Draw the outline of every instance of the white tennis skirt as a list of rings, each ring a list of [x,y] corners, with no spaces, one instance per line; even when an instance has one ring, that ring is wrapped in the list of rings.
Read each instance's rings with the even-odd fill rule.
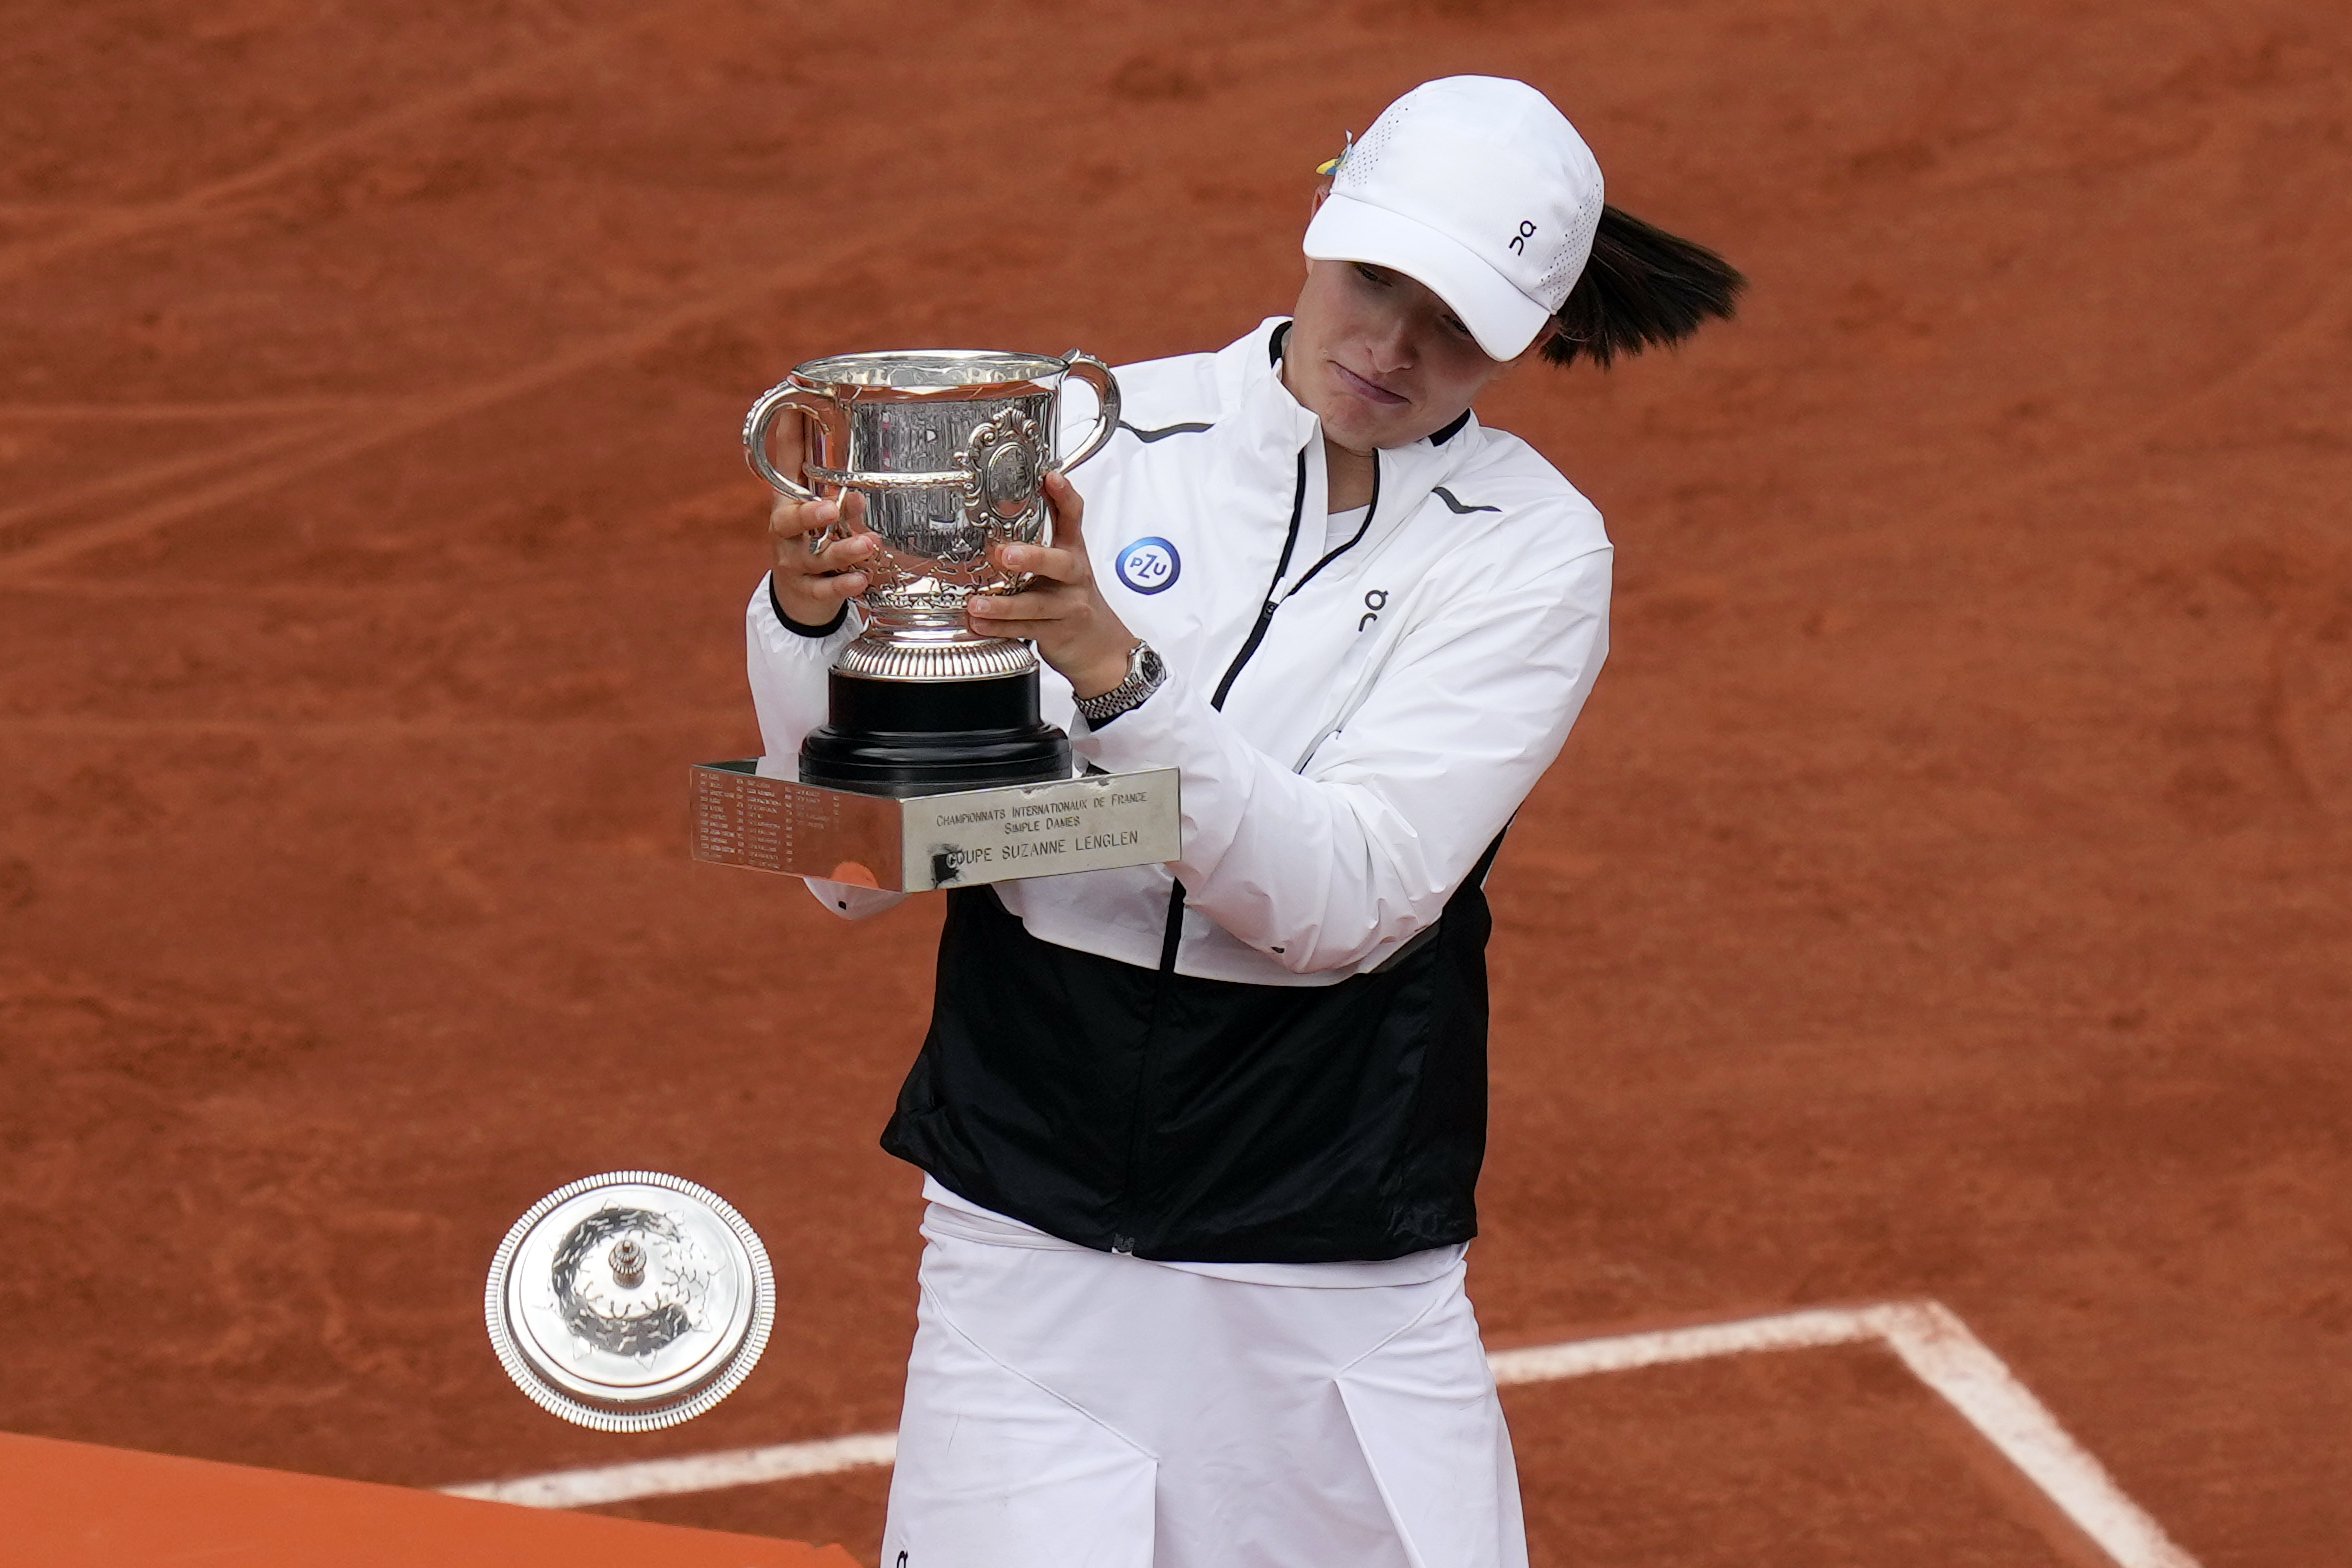
[[[919,1311],[881,1561],[885,1568],[1525,1568],[1524,1533],[1510,1441],[1465,1290],[1460,1247],[1377,1264],[1246,1266],[1161,1264],[1074,1246],[971,1204],[931,1185]]]

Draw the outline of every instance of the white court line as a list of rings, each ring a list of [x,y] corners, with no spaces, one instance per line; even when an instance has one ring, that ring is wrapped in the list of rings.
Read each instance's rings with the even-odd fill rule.
[[[2098,1460],[2079,1445],[2007,1366],[1941,1303],[1926,1301],[1873,1307],[1865,1312],[1883,1340],[1914,1374],[1943,1397],[2122,1568],[2198,1568],[2194,1559],[2168,1537],[2158,1522],[2122,1491]]]
[[[1495,1352],[1488,1357],[1498,1385],[1528,1384],[1747,1353],[1876,1342],[1884,1345],[2003,1455],[2121,1568],[2199,1568],[2154,1519],[2132,1501],[1993,1352],[1941,1303],[1923,1301],[1848,1308],[1827,1308]],[[451,1495],[540,1507],[577,1507],[661,1495],[682,1494],[888,1465],[895,1459],[895,1434],[871,1433],[446,1487]]]

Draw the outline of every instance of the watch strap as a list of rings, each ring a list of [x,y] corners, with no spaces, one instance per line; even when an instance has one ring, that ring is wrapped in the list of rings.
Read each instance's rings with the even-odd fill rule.
[[[1147,642],[1139,642],[1129,655],[1128,673],[1119,685],[1094,697],[1077,699],[1076,708],[1091,726],[1099,726],[1140,705],[1165,681],[1165,664]]]

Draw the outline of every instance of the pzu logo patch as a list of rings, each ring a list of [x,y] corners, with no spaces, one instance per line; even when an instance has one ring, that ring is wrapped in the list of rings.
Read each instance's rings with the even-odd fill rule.
[[[1180,556],[1174,545],[1166,539],[1154,536],[1136,540],[1122,549],[1116,558],[1115,567],[1119,580],[1136,593],[1148,595],[1160,593],[1174,585],[1181,573]]]

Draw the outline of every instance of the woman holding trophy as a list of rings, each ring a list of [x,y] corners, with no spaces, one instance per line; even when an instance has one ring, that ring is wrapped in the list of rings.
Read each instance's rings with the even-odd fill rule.
[[[1533,87],[1471,76],[1415,88],[1324,170],[1296,309],[1221,350],[1121,368],[1118,430],[1080,477],[1048,476],[1052,540],[990,547],[1027,588],[970,600],[971,630],[1030,642],[1049,669],[1042,702],[1089,768],[1180,770],[1183,850],[1174,862],[951,891],[932,1024],[883,1143],[927,1172],[921,1299],[882,1561],[897,1568],[1524,1565],[1512,1450],[1463,1283],[1486,1120],[1485,876],[1513,814],[1560,749],[1605,657],[1611,549],[1597,512],[1531,447],[1476,421],[1476,397],[1525,358],[1607,364],[1728,314],[1742,279],[1712,254],[1604,205],[1599,167],[1569,122]],[[772,514],[774,569],[749,606],[750,674],[769,756],[790,756],[824,719],[827,664],[856,633],[878,543],[830,502],[783,501]],[[826,906],[855,919],[904,896],[812,880]]]

